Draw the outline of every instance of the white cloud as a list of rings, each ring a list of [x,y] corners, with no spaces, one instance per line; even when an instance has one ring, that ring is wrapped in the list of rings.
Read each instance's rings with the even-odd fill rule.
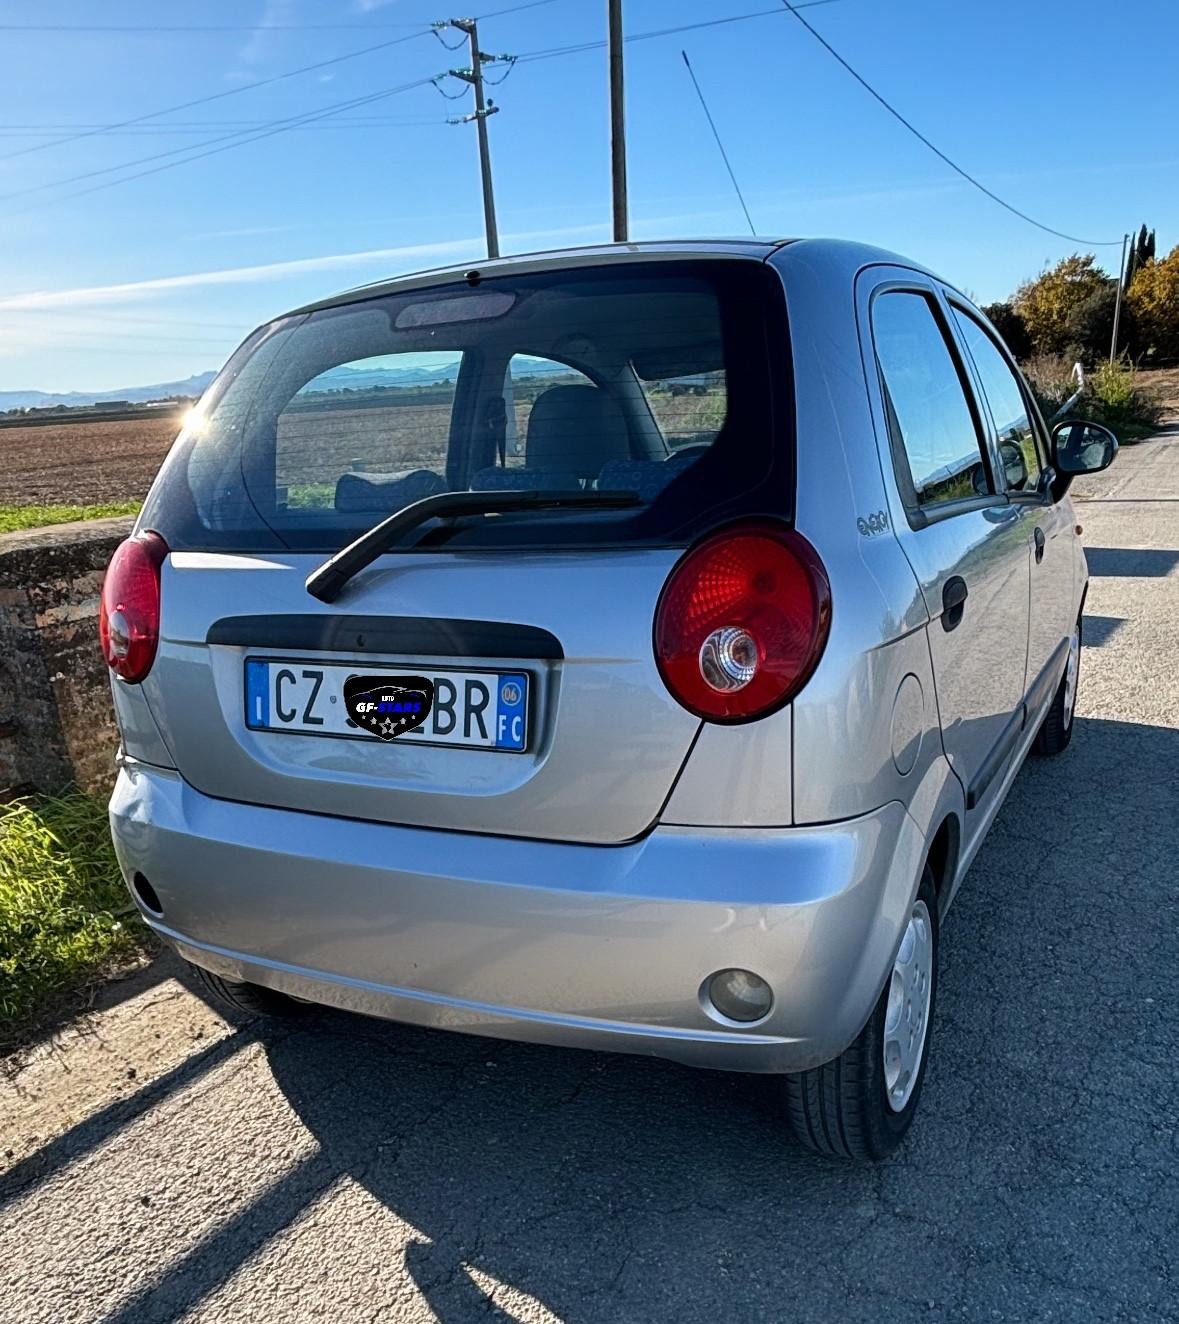
[[[27,293],[0,297],[0,312],[10,310],[114,304],[135,301],[177,290],[224,285],[238,285],[270,281],[322,271],[341,270],[375,264],[478,256],[482,246],[482,238],[472,237],[456,240],[378,249],[160,277],[130,282]],[[604,224],[502,236],[505,245],[602,236],[606,228]]]
[[[269,50],[267,39],[268,30],[290,24],[294,17],[294,8],[292,0],[266,0],[262,16],[249,38],[238,54],[238,58],[243,64],[250,65],[256,64]]]

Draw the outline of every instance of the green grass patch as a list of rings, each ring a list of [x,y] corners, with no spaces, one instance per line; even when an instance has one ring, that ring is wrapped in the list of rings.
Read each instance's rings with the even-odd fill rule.
[[[0,534],[29,529],[34,529],[67,522],[137,514],[142,504],[138,500],[90,505],[33,505],[11,506],[0,505]]]
[[[35,797],[0,806],[0,1041],[9,1040],[30,1021],[53,1008],[120,957],[127,956],[143,943],[145,932],[122,881],[110,838],[105,803],[75,791],[55,797]]]

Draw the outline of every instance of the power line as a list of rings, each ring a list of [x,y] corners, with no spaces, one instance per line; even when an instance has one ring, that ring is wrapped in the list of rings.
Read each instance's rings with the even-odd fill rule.
[[[1094,241],[1073,236],[1042,223],[1008,202],[979,181],[936,146],[857,72],[798,11],[805,6],[780,0],[785,7],[844,69],[881,105],[913,135],[961,177],[1004,209],[1040,230],[1073,243],[1088,247],[1108,246],[1113,247],[1121,245],[1122,239],[1110,241]]]
[[[237,146],[324,118],[328,118],[340,110],[352,109],[430,83],[431,79],[425,78],[420,80],[391,89],[333,104],[319,110],[268,122],[263,127],[265,131],[238,130],[193,144],[171,149],[128,161],[0,194],[0,201],[7,201],[90,179],[191,152],[194,147],[202,147],[225,143],[231,146]],[[139,178],[136,174],[127,178]]]
[[[721,138],[686,52],[682,50],[681,53],[697,95],[699,99],[743,211],[751,233],[756,236],[757,232]]]
[[[389,117],[365,119],[341,119],[295,127],[292,132],[301,128],[321,130],[346,130],[397,127],[440,127],[447,123],[443,119],[422,117],[414,118]],[[206,126],[137,127],[124,130],[113,130],[104,136],[114,138],[172,138],[205,133],[218,126],[212,122]],[[51,132],[60,132],[60,128],[52,128],[24,126],[12,127],[0,127],[0,138],[22,138],[43,136]],[[272,121],[257,121],[237,131],[243,133],[266,126]]]
[[[322,120],[337,114],[432,82],[437,86],[439,75],[342,103],[318,111],[264,123],[258,131],[236,131],[188,145],[0,195],[0,201],[7,201],[147,164],[150,168],[65,194],[29,208],[18,209],[18,213],[83,196],[141,178]],[[775,8],[634,34],[623,40],[638,41],[770,15],[779,15],[784,11]],[[163,115],[249,89],[239,88],[111,125],[55,140],[63,143],[138,124]],[[294,71],[249,86],[256,87],[406,41],[405,37]],[[547,58],[606,46],[605,40],[532,53],[530,59]],[[487,18],[503,16],[557,2],[553,0],[532,0],[487,14]],[[0,157],[0,161],[41,149],[31,147]],[[837,0],[807,0],[808,5],[833,3]]]
[[[374,31],[415,29],[421,32],[422,24],[414,22],[381,22],[366,23],[299,23],[209,24],[79,24],[58,23],[44,24],[20,23],[0,23],[0,32],[49,33],[64,35],[72,34],[121,33],[125,34],[214,33],[250,32],[254,33],[287,32]],[[532,0],[530,2],[482,15],[480,21],[556,2],[558,0]]]
[[[395,23],[382,22],[367,24],[234,24],[212,25],[68,24],[30,24],[0,23],[0,32],[51,33],[61,35],[111,33],[151,35],[177,33],[197,34],[204,33],[332,31],[371,31],[420,28],[420,24],[407,22]]]
[[[291,120],[274,121],[271,128],[247,137],[232,134],[238,141],[209,140],[210,143],[222,143],[203,151],[191,150],[206,144],[198,144],[126,163],[113,169],[121,169],[184,152],[191,153],[182,159],[175,160],[66,194],[43,203],[34,203],[31,207],[18,209],[18,213],[89,194],[161,172],[200,159],[288,131],[291,126]],[[293,118],[299,124],[334,115],[337,111],[388,98],[430,84],[434,79],[426,77],[397,87],[386,89],[322,110]],[[17,196],[18,194],[0,195],[0,200]],[[60,180],[55,183],[59,185],[70,181]],[[107,172],[97,171],[88,173],[93,175]]]
[[[776,7],[753,11],[627,35],[623,39],[626,44],[735,23],[761,17],[782,16],[783,11]],[[560,57],[606,48],[607,40],[601,39],[523,53],[517,60],[521,63]],[[806,8],[835,3],[839,0],[806,0],[797,7]]]
[[[308,73],[323,69],[429,35],[433,29],[423,26],[419,31],[378,43],[275,75],[106,125],[76,133],[45,143],[32,145],[0,156],[1,162],[102,134],[111,130],[122,129],[170,114],[278,83]],[[504,16],[558,2],[558,0],[526,0],[524,2],[494,11],[481,16],[486,19]]]
[[[46,143],[24,148],[0,157],[0,162],[98,135],[113,129],[121,129],[169,114],[209,103],[269,85],[379,51],[428,35],[430,30],[426,28],[420,31],[298,68],[270,77],[106,125],[102,127],[77,133]]]

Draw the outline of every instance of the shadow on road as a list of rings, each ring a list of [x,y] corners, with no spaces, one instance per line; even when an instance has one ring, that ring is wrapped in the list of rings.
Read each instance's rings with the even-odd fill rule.
[[[1166,577],[1179,563],[1179,550],[1087,547],[1085,551],[1090,573],[1093,577]]]
[[[901,1154],[883,1166],[860,1169],[815,1159],[787,1137],[777,1081],[688,1070],[657,1061],[502,1043],[323,1013],[281,1030],[257,1027],[278,1084],[320,1150],[126,1304],[108,1324],[172,1318],[213,1291],[340,1177],[352,1178],[414,1230],[405,1266],[440,1321],[511,1317],[487,1301],[486,1280],[509,1285],[565,1320],[769,1318],[866,1319],[917,1310],[985,1317],[987,1301],[1051,1302],[1062,1317],[1082,1318],[1116,1299],[1130,1315],[1163,1316],[1176,1218],[1173,1083],[1176,1030],[1169,1009],[1176,991],[1174,774],[1179,765],[1179,730],[1079,718],[1072,748],[1062,759],[1028,762],[947,920],[932,1062],[920,1118]]]

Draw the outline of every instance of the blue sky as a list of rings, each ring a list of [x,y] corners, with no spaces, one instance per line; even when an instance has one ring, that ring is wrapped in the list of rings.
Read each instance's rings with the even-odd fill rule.
[[[132,181],[95,190],[121,173],[56,182],[311,112],[437,74],[461,59],[416,30],[452,12],[442,0],[110,0],[0,0],[5,75],[0,87],[0,389],[100,390],[178,378],[219,365],[248,328],[290,306],[369,279],[481,255],[482,223],[474,129],[444,122],[466,108],[428,85]],[[679,56],[687,48],[761,233],[852,236],[913,255],[986,302],[1006,294],[1023,278],[1079,247],[1034,229],[975,192],[889,117],[786,12],[627,45],[632,233],[639,238],[741,233],[745,224]],[[1160,252],[1179,244],[1178,6],[1168,0],[1142,0],[1126,15],[1098,0],[996,0],[967,5],[934,0],[838,0],[805,11],[810,23],[942,149],[1017,206],[1054,227],[1089,239],[1115,239],[1143,219],[1157,228]],[[604,51],[521,62],[492,94],[503,110],[490,121],[502,244],[506,253],[610,238]],[[554,0],[482,23],[483,49],[524,54],[603,38],[605,0]],[[773,8],[773,0],[624,0],[628,34]],[[13,156],[22,149],[264,79],[402,36],[400,44],[128,128]],[[227,31],[21,31],[20,25],[150,24],[235,26]],[[476,14],[507,8],[519,0],[468,0]],[[1116,266],[1118,249],[1095,250]]]

